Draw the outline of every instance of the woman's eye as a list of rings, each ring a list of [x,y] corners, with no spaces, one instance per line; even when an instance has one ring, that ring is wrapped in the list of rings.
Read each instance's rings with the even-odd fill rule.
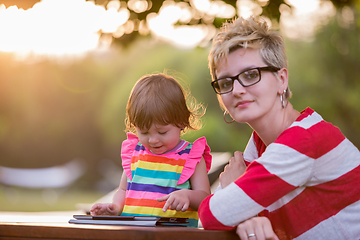
[[[258,71],[254,70],[256,71],[249,71],[245,72],[242,74],[242,78],[247,79],[245,80],[249,80],[258,79],[259,75]]]
[[[221,81],[220,84],[220,88],[227,88],[231,87],[232,83],[232,81],[230,80],[225,79]]]

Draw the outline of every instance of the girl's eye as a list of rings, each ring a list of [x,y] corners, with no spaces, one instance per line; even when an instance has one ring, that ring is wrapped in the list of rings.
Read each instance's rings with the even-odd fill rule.
[[[159,132],[159,134],[163,135],[167,133],[168,132]]]

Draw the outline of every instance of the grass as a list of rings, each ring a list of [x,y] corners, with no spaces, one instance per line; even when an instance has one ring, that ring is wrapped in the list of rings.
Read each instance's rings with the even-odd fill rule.
[[[0,211],[32,212],[53,211],[66,211],[77,210],[76,205],[79,203],[83,203],[90,204],[105,195],[105,193],[79,189],[30,189],[14,187],[9,187],[0,185]]]

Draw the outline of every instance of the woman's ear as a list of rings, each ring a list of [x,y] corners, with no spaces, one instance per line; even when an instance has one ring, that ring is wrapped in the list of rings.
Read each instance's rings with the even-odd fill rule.
[[[280,95],[281,94],[288,88],[288,72],[287,68],[281,68],[277,73],[277,78],[279,81],[279,87],[278,91]]]

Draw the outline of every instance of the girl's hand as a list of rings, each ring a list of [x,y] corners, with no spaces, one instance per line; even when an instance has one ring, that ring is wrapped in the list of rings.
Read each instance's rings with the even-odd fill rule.
[[[172,210],[180,211],[184,212],[185,211],[189,208],[190,204],[190,198],[188,194],[188,191],[192,191],[187,189],[181,189],[183,190],[178,190],[157,199],[158,202],[166,201],[166,202],[163,208],[163,210],[165,213],[169,207]]]
[[[221,188],[225,188],[227,186],[232,182],[233,182],[237,179],[245,172],[246,168],[245,161],[244,163],[243,155],[240,151],[236,151],[234,154],[234,158],[233,156],[229,161],[229,163],[225,166],[224,171],[220,174],[219,178],[221,186]]]
[[[168,208],[179,211],[186,211],[190,207],[192,210],[197,211],[200,204],[210,193],[210,186],[208,177],[206,169],[206,164],[203,156],[200,162],[196,166],[193,174],[190,178],[190,181],[192,189],[184,189],[178,190],[157,199],[158,202],[166,201],[162,211],[166,212]]]
[[[115,204],[111,203],[98,203],[93,205],[90,211],[91,213],[91,215],[119,215],[120,211],[120,207]]]
[[[279,240],[279,239],[276,235],[273,230],[269,219],[265,217],[253,217],[239,224],[237,227],[236,233],[237,233],[241,240]]]

